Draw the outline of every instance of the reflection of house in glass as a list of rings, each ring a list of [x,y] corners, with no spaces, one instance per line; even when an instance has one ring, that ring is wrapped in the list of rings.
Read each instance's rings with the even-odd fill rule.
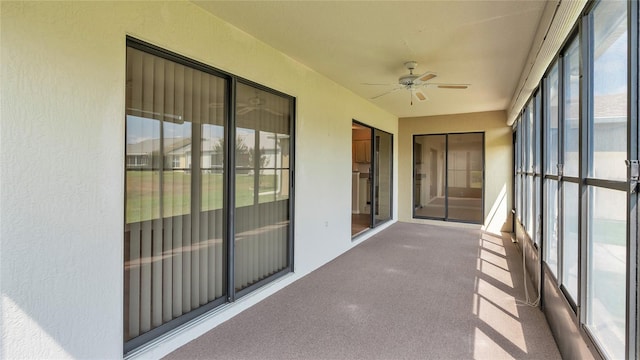
[[[127,169],[159,169],[160,149],[160,139],[148,139],[132,144],[127,144]],[[191,166],[192,152],[192,143],[190,138],[166,138],[163,140],[164,150],[162,157],[164,158],[163,167],[166,170],[190,170]],[[224,152],[219,139],[203,139],[201,146],[201,167],[211,173],[217,173],[222,172],[223,166]]]

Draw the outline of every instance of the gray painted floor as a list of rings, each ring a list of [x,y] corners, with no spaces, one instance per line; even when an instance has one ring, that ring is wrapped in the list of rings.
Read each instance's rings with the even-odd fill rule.
[[[509,238],[486,234],[474,229],[443,226],[397,223],[312,273],[167,356],[167,359],[522,359],[560,359],[557,347],[541,311],[521,303],[524,298],[521,254]]]

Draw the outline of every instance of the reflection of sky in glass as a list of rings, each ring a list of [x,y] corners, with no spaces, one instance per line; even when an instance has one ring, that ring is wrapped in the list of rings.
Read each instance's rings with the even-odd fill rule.
[[[159,125],[160,121],[158,120],[130,115],[127,115],[127,144],[135,144],[145,140],[154,139],[158,139],[160,136],[160,129]],[[190,137],[191,131],[191,123],[187,122],[180,124],[178,124],[166,121],[163,123],[164,127],[164,138],[177,138]]]
[[[549,78],[549,97],[551,104],[551,108],[555,107],[557,111],[558,101],[558,66],[557,61],[553,66],[548,78]],[[555,119],[557,124],[557,113],[552,111],[551,117]]]
[[[203,125],[202,132],[202,134],[203,138],[210,139],[222,138],[224,134],[224,128],[223,126],[215,125]]]
[[[594,92],[596,96],[605,94],[626,93],[627,69],[627,49],[626,32],[621,34],[609,48],[605,49],[597,49],[595,53],[602,53],[594,62]]]
[[[595,95],[622,93],[626,92],[627,54],[627,39],[626,4],[623,2],[601,2],[596,8],[593,13],[594,62],[594,87]]]
[[[148,139],[157,139],[160,135],[159,121],[154,119],[144,118],[131,115],[127,115],[127,120],[126,124],[127,130],[127,144],[135,144]]]
[[[184,138],[191,138],[191,122],[185,122],[182,124],[178,124],[167,121],[163,122],[164,130],[164,135],[163,133],[165,139]]]

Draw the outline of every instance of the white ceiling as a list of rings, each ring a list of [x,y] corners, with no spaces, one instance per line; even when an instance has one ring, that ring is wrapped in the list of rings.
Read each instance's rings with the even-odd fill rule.
[[[545,1],[520,0],[502,1],[479,1],[193,1],[198,5],[218,17],[252,35],[365,98],[370,98],[392,89],[395,85],[381,86],[362,85],[365,83],[397,83],[398,77],[407,73],[403,63],[410,60],[418,61],[417,74],[432,70],[439,75],[432,82],[472,84],[468,90],[458,90],[429,88],[424,91],[430,99],[423,102],[414,101],[410,106],[410,93],[405,89],[369,101],[400,117],[408,117],[499,110],[507,109],[523,69],[545,6]]]

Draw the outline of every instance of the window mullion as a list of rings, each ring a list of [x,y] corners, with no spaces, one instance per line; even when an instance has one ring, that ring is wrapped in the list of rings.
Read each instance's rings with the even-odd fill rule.
[[[626,333],[626,358],[640,358],[640,343],[638,339],[638,324],[640,324],[640,303],[638,303],[637,294],[640,277],[639,268],[637,264],[640,254],[638,245],[640,214],[637,208],[639,197],[638,192],[632,193],[628,189],[627,238],[627,280],[626,284],[627,300],[626,318],[627,322]],[[640,102],[640,7],[637,1],[631,1],[627,2],[628,10],[628,58],[627,87],[628,91],[627,104],[627,138],[628,160],[639,160],[639,147],[640,127],[638,118]],[[627,178],[630,179],[630,168],[627,168]]]
[[[587,220],[591,218],[587,190],[586,181],[588,164],[592,163],[590,156],[593,144],[592,137],[591,120],[593,116],[593,81],[592,70],[593,60],[592,56],[593,40],[591,15],[583,17],[580,24],[579,42],[579,92],[578,149],[578,210],[578,270],[577,315],[579,324],[585,324],[589,307],[584,303],[590,298],[587,293],[589,290],[587,286],[588,277],[587,272],[589,255],[587,241],[590,224]]]
[[[228,96],[226,103],[226,109],[228,109],[227,118],[228,122],[224,129],[224,136],[226,147],[224,151],[224,174],[226,175],[224,183],[223,208],[225,209],[226,221],[224,221],[224,241],[226,245],[227,253],[227,300],[231,302],[235,301],[235,222],[236,206],[235,202],[236,182],[235,152],[236,126],[236,95],[237,81],[235,78],[231,78],[228,84]]]

